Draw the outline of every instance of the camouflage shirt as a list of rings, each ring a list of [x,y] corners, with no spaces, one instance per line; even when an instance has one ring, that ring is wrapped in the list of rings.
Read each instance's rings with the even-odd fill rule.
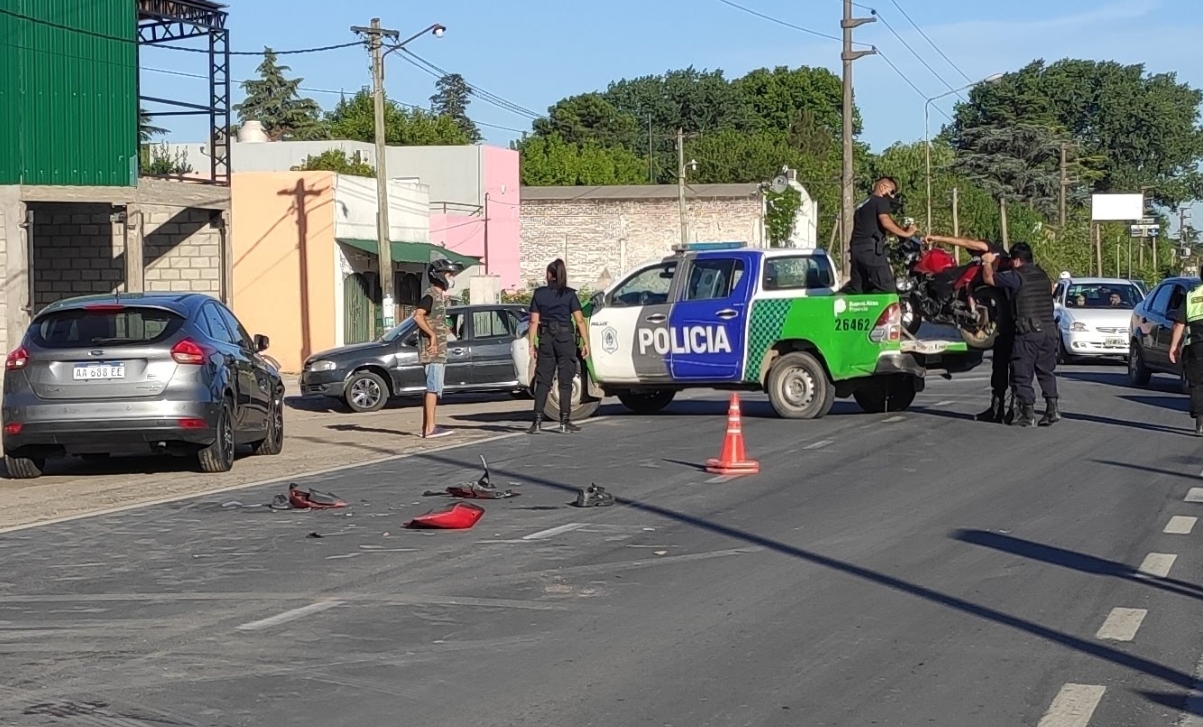
[[[430,350],[430,339],[424,331],[420,332],[419,362],[423,364],[436,363],[447,363],[447,341],[448,331],[446,305],[446,296],[440,291],[435,290],[430,294],[424,296],[418,306],[425,314],[426,321],[435,334],[436,351],[432,354]]]

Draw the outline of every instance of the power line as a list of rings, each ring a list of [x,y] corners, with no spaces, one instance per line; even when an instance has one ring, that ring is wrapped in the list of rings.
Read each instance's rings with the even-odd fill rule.
[[[876,9],[868,8],[873,15],[877,17],[894,37],[938,80],[959,97],[965,100],[957,88],[953,86],[932,67],[895,29]]]
[[[887,56],[878,49],[877,54],[886,64],[914,90],[922,97],[926,99],[927,97]],[[947,118],[950,121],[954,120],[949,114],[934,104],[932,104],[932,108],[934,108]]]
[[[770,22],[801,32],[817,37],[842,42],[842,38],[798,25],[770,16],[729,0],[717,0],[725,5]],[[854,45],[864,46],[868,47],[869,44],[854,41]]]
[[[346,43],[317,47],[279,51],[269,50],[273,55],[278,56],[310,54],[324,52],[363,45],[361,41]],[[201,49],[170,45],[156,44],[155,47],[184,52],[209,54],[208,49]],[[265,56],[269,51],[265,49],[264,51],[229,51],[230,56]]]
[[[465,80],[465,84],[478,98],[519,115],[528,117],[532,119],[539,118],[541,114],[531,110],[490,92]],[[435,76],[440,78],[452,75],[456,75],[442,68],[407,49],[401,48],[405,58],[421,69]]]
[[[973,81],[961,68],[948,57],[938,45],[933,42],[921,28],[906,12],[901,6],[897,0],[890,0],[894,6],[907,20],[915,29],[936,51],[942,58],[968,82],[972,83]]]

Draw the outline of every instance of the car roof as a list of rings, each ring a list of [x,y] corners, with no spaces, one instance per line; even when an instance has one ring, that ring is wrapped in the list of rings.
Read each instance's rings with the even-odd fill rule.
[[[1107,285],[1136,285],[1131,279],[1121,278],[1091,277],[1071,277],[1066,279],[1071,284],[1077,284],[1094,285],[1098,284]]]
[[[155,293],[139,293],[119,294],[115,293],[73,297],[60,300],[50,304],[39,312],[38,316],[66,310],[77,310],[91,305],[104,304],[120,305],[125,304],[133,306],[141,305],[167,309],[180,315],[188,315],[206,301],[221,302],[212,296],[204,293]]]
[[[447,306],[447,312],[456,312],[469,311],[475,309],[493,309],[497,308],[508,309],[526,309],[527,306],[522,304],[508,303],[470,304],[460,304]]]
[[[788,257],[817,257],[827,259],[829,254],[825,249],[819,248],[761,248],[744,247],[727,249],[687,251],[683,254],[675,254],[667,256],[660,262],[672,260],[679,260],[685,257],[702,260],[727,257],[732,253],[754,253],[767,258]]]

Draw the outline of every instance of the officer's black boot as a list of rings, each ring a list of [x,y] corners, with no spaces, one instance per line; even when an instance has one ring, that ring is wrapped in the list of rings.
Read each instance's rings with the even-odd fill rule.
[[[566,415],[561,415],[559,431],[561,433],[576,433],[581,431],[581,428],[571,423],[569,417]]]
[[[1034,406],[1030,404],[1020,404],[1018,417],[1014,420],[1014,425],[1020,427],[1031,427],[1036,426],[1036,420],[1034,410]]]
[[[1002,423],[1004,416],[1004,402],[1002,397],[996,395],[992,397],[991,404],[989,408],[975,416],[975,421],[995,423]]]
[[[1061,415],[1059,409],[1057,398],[1046,398],[1046,409],[1044,414],[1039,422],[1039,426],[1049,426],[1061,420]]]
[[[527,430],[527,434],[535,434],[542,431],[543,419],[543,414],[536,414],[533,422]]]
[[[1195,430],[1196,436],[1200,436],[1203,437],[1203,416],[1197,416],[1195,419],[1196,425]]]

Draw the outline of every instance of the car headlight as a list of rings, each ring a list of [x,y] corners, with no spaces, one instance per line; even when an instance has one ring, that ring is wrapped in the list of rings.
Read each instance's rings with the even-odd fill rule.
[[[305,369],[315,372],[321,372],[334,370],[336,366],[335,362],[324,360],[319,360],[307,364]]]
[[[1088,330],[1087,326],[1084,323],[1075,321],[1070,324],[1070,330],[1074,332],[1087,332]]]

